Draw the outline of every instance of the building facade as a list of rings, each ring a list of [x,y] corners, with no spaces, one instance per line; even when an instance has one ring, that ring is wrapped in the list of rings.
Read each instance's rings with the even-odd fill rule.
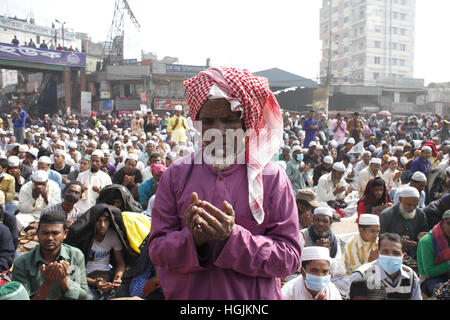
[[[401,79],[412,79],[414,72],[415,16],[415,0],[322,0],[322,7],[320,11],[320,39],[322,43],[322,59],[320,65],[321,84],[325,82],[328,76],[331,84],[340,85],[353,85],[376,86],[387,82],[394,83]]]

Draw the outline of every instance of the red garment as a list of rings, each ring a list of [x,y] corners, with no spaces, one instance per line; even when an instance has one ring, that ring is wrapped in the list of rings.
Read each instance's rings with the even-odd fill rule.
[[[421,149],[426,146],[427,146],[431,147],[432,151],[432,154],[434,158],[437,158],[439,155],[439,153],[436,146],[434,142],[430,140],[431,141],[428,141],[423,145]]]

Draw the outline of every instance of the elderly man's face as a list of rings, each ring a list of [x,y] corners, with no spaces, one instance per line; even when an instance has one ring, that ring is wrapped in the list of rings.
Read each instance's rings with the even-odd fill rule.
[[[331,227],[331,219],[329,216],[321,214],[315,214],[314,217],[313,222],[313,226],[317,234],[324,237],[328,235]]]
[[[376,174],[380,171],[381,167],[381,165],[379,164],[373,163],[369,165],[371,166],[370,167],[372,171]]]
[[[420,182],[412,180],[410,182],[410,186],[415,188],[420,192],[422,192],[425,188],[427,184],[427,182],[423,181],[425,182]]]
[[[427,150],[422,150],[422,157],[428,160],[429,159],[431,158],[431,151]]]
[[[343,171],[338,171],[333,169],[332,172],[332,178],[335,180],[340,180],[343,176],[345,172]]]
[[[417,207],[419,202],[419,198],[409,197],[400,197],[399,199],[403,210],[409,213],[414,211]]]
[[[228,151],[225,149],[231,148],[230,144],[234,143],[234,153],[244,144],[244,134],[240,138],[238,132],[239,129],[242,133],[245,129],[245,125],[240,112],[232,112],[231,110],[230,103],[225,99],[216,99],[212,100],[209,100],[203,105],[198,114],[198,119],[202,124],[202,135],[204,139],[204,147],[206,147],[212,143],[216,144],[216,148],[212,149],[211,154],[216,157],[215,151],[221,147],[225,156]],[[213,129],[218,130],[222,137],[222,144],[214,139],[220,138],[212,130]],[[227,134],[230,135],[227,140]]]

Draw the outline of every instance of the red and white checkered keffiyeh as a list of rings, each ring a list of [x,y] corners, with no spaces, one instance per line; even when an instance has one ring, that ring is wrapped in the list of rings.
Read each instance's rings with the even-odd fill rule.
[[[195,120],[200,109],[210,97],[210,90],[213,85],[217,86],[229,97],[228,101],[238,100],[240,105],[234,107],[233,113],[242,109],[246,132],[246,151],[245,158],[247,167],[249,194],[249,202],[252,213],[256,221],[260,224],[264,221],[263,198],[263,187],[262,172],[265,167],[279,151],[282,142],[283,122],[280,107],[274,95],[269,88],[269,84],[267,79],[253,74],[246,70],[240,70],[233,68],[211,68],[184,82],[186,93],[186,99],[189,106],[189,112],[191,119]]]

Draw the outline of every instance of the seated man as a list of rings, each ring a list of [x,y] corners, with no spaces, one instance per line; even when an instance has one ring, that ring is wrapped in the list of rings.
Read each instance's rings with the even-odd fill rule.
[[[378,237],[380,230],[379,216],[370,214],[364,214],[360,216],[359,223],[359,233],[346,242],[344,259],[347,272],[347,275],[351,275],[360,266],[378,259]]]
[[[112,184],[119,184],[124,186],[128,188],[133,195],[133,196],[137,201],[138,197],[138,188],[142,181],[142,175],[140,171],[136,168],[138,161],[138,156],[133,153],[129,153],[125,161],[125,166],[117,171],[114,176],[112,180]]]
[[[432,202],[427,206],[423,209],[424,212],[427,218],[427,220],[429,228],[431,228],[440,222],[442,218],[442,216],[446,211],[450,209],[450,193],[448,193],[438,200]]]
[[[294,192],[298,192],[299,190],[304,189],[308,187],[308,182],[306,176],[310,166],[303,162],[303,155],[299,146],[294,146],[292,149],[292,159],[287,163],[286,168],[286,173],[288,177],[291,182],[294,189]]]
[[[87,281],[91,290],[94,300],[106,299],[114,297],[115,291],[114,289],[121,286],[122,282],[122,277],[126,267],[122,251],[122,246],[116,233],[110,226],[111,221],[108,213],[105,211],[97,217],[95,227],[95,235],[89,253],[89,259],[86,266]],[[110,266],[110,253],[113,249],[116,266],[114,273]]]
[[[410,187],[406,187],[401,190],[400,197],[400,203],[384,210],[380,216],[380,233],[395,233],[402,237],[403,243],[405,247],[405,251],[410,258],[416,259],[417,242],[429,231],[427,220],[423,211],[417,207],[420,195],[416,188]]]
[[[153,174],[153,177],[145,181],[138,186],[139,202],[145,208],[147,208],[149,200],[152,196],[156,194],[157,187],[160,180],[162,174],[165,172],[166,168],[163,164],[152,164],[151,166]]]
[[[48,212],[58,212],[66,216],[67,224],[68,229],[77,219],[77,218],[83,214],[83,212],[74,206],[81,199],[82,189],[83,187],[81,183],[77,181],[71,181],[66,184],[64,189],[62,193],[63,198],[63,202],[57,204],[53,206],[48,207],[41,212],[41,216]]]
[[[362,279],[354,280],[351,284],[349,294],[349,300],[386,300],[386,290],[384,286],[376,287],[370,286],[367,281],[368,280]]]
[[[334,159],[330,156],[325,156],[322,163],[321,163],[314,168],[313,173],[313,186],[317,186],[320,177],[331,172]]]
[[[372,158],[369,163],[368,167],[360,171],[360,173],[358,179],[358,189],[359,197],[362,197],[364,194],[364,192],[368,182],[373,179],[377,177],[382,177],[382,173],[380,170],[382,162],[381,159],[377,158]]]
[[[49,179],[52,180],[58,184],[59,188],[63,188],[62,175],[58,172],[54,170],[51,169],[51,162],[50,158],[46,156],[43,156],[39,158],[38,163],[38,170],[42,170],[47,172],[48,174]]]
[[[315,192],[311,189],[303,189],[298,192],[296,197],[296,201],[299,218],[299,225],[300,229],[308,228],[312,224],[313,220],[313,212],[316,208],[321,206],[317,201]]]
[[[331,277],[330,272],[330,266],[331,260],[329,250],[323,247],[313,246],[302,249],[301,264],[301,275],[287,282],[281,289],[284,300],[342,300],[341,294],[334,284],[330,281]]]
[[[31,300],[53,300],[66,299],[83,300],[88,298],[88,286],[86,281],[84,256],[80,250],[76,248],[63,243],[67,235],[66,220],[63,215],[49,212],[41,217],[37,231],[39,245],[30,251],[17,258],[14,264],[12,276],[12,280],[19,282],[24,286]]]
[[[3,213],[0,209],[0,273],[10,270],[10,269],[13,264],[15,256],[15,246],[13,242],[13,238],[11,233],[8,227],[3,224]]]
[[[373,262],[363,265],[354,272],[350,277],[350,283],[362,278],[366,280],[372,287],[380,288],[384,285],[387,295],[387,300],[422,300],[419,278],[415,272],[409,267],[402,263],[405,256],[402,245],[402,240],[398,234],[386,233],[380,235],[379,246],[379,258]]]
[[[394,200],[394,204],[398,204],[399,202],[399,198],[400,192],[403,188],[408,187],[413,187],[417,189],[420,193],[420,199],[418,204],[418,208],[422,208],[421,209],[425,207],[425,202],[426,196],[425,191],[424,191],[427,185],[427,178],[423,173],[419,172],[415,172],[412,176],[409,183],[406,185],[402,187],[395,189],[391,190],[390,194],[390,198]]]
[[[433,296],[433,290],[450,280],[450,249],[449,245],[450,241],[450,210],[447,210],[443,215],[440,223],[436,224],[431,231],[426,234],[418,243],[417,256],[417,263],[420,276],[426,278],[421,284],[421,288],[424,293],[429,296]]]
[[[47,171],[39,170],[32,175],[32,181],[30,181],[23,186],[19,194],[19,209],[20,213],[16,215],[18,231],[21,232],[31,223],[37,221],[40,217],[41,211],[46,208],[57,204],[61,202],[61,194],[60,189],[56,182],[50,180]]]
[[[15,200],[15,178],[7,173],[8,165],[8,159],[0,159],[0,204],[2,204],[6,213],[14,215],[18,209],[18,204]]]
[[[343,163],[338,162],[333,165],[331,173],[324,175],[319,179],[317,189],[317,200],[320,202],[328,203],[329,201],[344,200],[353,190],[352,186],[345,181],[343,177],[345,171],[345,167]]]
[[[345,273],[345,266],[342,253],[344,246],[343,242],[331,231],[331,226],[333,219],[333,210],[328,207],[319,207],[314,210],[314,214],[313,223],[307,228],[300,230],[300,244],[302,249],[306,247],[315,246],[320,246],[328,248],[330,252],[331,262],[331,269],[332,280],[341,291],[342,288],[346,289],[346,280],[344,279]]]

